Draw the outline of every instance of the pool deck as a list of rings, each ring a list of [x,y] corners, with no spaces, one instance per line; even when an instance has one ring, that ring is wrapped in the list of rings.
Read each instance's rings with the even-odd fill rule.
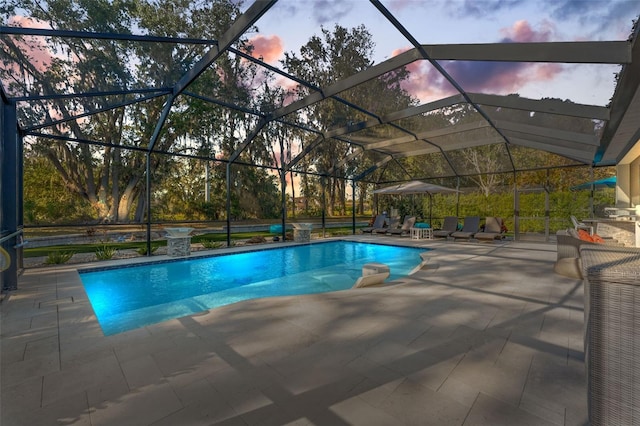
[[[301,425],[588,425],[582,332],[583,318],[583,282],[554,275],[555,244],[514,242],[482,243],[433,241],[373,235],[344,238],[436,248],[426,268],[392,285],[323,294],[246,301],[108,337],[103,336],[74,266],[30,269],[20,278],[19,289],[1,303],[1,425]]]

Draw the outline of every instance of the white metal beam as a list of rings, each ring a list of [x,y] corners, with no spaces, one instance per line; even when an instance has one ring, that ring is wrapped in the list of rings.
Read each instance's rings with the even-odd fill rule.
[[[578,150],[583,150],[592,151],[598,147],[595,145],[563,139],[553,138],[545,136],[508,130],[503,130],[504,134],[509,138],[516,138],[529,140],[535,142],[542,143],[559,147]]]
[[[350,76],[316,92],[286,106],[276,109],[272,114],[273,118],[279,118],[306,107],[314,104],[324,99],[335,95],[343,91],[351,88],[409,64],[421,58],[419,52],[415,49],[411,49],[396,56],[371,67],[354,75]]]
[[[412,136],[390,139],[383,141],[371,143],[366,145],[366,149],[379,149],[397,144],[406,143],[418,139],[427,139],[475,130],[483,128],[490,127],[489,123],[483,120],[469,123],[454,125],[422,132],[416,134],[416,138],[410,137]]]
[[[509,130],[521,133],[541,136],[552,139],[564,140],[582,143],[583,145],[598,147],[600,142],[596,135],[568,131],[533,125],[530,125],[502,120],[496,120],[495,123],[496,127],[502,130]]]
[[[577,150],[560,147],[554,145],[539,143],[539,142],[518,138],[510,138],[511,143],[529,148],[541,150],[556,154],[587,164],[591,164],[593,160],[593,155],[596,149],[588,150]]]

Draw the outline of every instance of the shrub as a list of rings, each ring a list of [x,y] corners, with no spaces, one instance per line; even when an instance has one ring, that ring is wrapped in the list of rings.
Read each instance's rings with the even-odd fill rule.
[[[146,244],[136,250],[136,252],[140,255],[147,255],[147,248]],[[159,247],[160,246],[156,244],[152,244],[151,247],[151,253],[154,253]]]
[[[117,253],[118,249],[115,247],[104,244],[102,247],[97,247],[95,251],[96,258],[99,260],[108,260],[112,259],[115,254]]]
[[[55,264],[63,264],[70,260],[76,252],[68,251],[56,251],[54,252],[49,252],[46,261],[45,259],[45,263],[50,265]]]
[[[204,248],[210,249],[214,249],[222,247],[225,243],[217,241],[204,239],[199,242],[203,245]]]

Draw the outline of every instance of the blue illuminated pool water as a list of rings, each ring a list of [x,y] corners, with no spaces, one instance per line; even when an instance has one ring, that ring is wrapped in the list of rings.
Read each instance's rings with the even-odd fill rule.
[[[225,255],[149,264],[113,269],[80,271],[80,276],[103,332],[108,335],[179,317],[244,300],[275,296],[309,294],[349,289],[361,274],[363,265],[374,261],[390,265],[391,274],[390,279],[396,279],[407,275],[421,260],[419,254],[425,248],[415,248],[341,241],[336,241]]]

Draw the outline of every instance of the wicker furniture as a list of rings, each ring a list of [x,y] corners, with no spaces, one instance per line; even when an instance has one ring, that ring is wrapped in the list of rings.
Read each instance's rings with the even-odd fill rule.
[[[581,245],[580,250],[585,288],[585,363],[587,368],[589,417],[592,425],[640,425],[640,249],[617,247],[605,247],[594,245]]]

